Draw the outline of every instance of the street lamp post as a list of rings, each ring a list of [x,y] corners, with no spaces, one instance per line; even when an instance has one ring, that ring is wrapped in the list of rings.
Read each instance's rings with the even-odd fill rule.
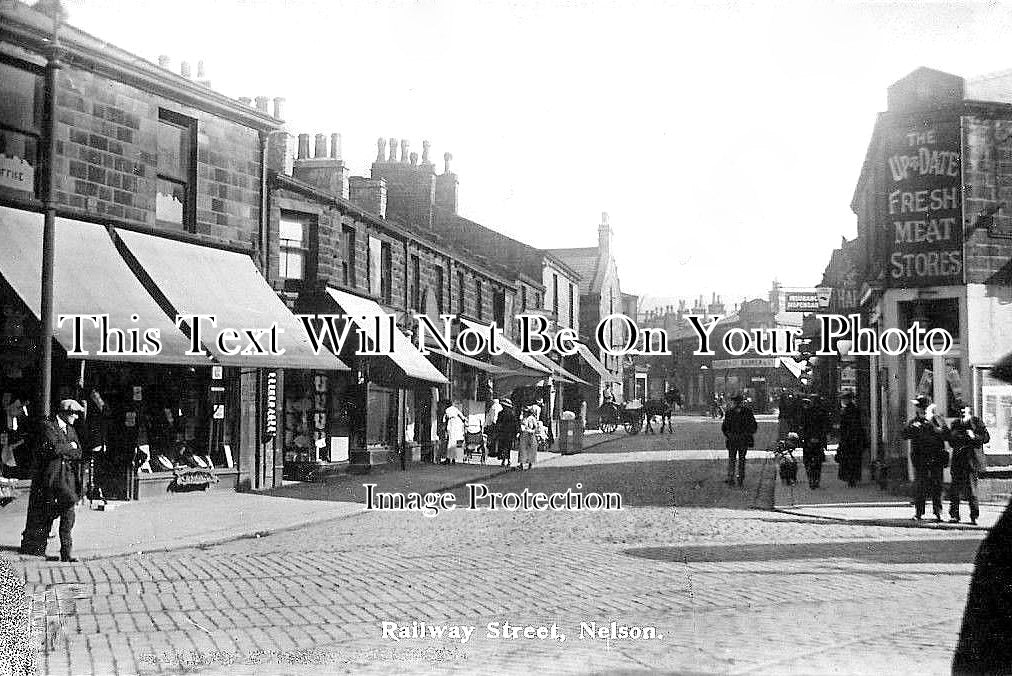
[[[60,56],[62,49],[59,43],[59,34],[62,18],[62,8],[56,3],[57,11],[53,12],[53,33],[47,55],[45,91],[46,102],[43,132],[46,140],[45,146],[43,182],[44,214],[42,254],[40,320],[40,370],[38,411],[43,418],[48,418],[51,413],[52,383],[52,350],[54,318],[53,296],[54,292],[56,198],[55,180],[56,129],[57,92],[59,71],[62,67]]]

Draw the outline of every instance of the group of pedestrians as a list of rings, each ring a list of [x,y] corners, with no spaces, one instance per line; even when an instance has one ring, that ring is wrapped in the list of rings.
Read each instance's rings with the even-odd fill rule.
[[[951,522],[960,522],[960,501],[965,500],[969,505],[970,522],[975,525],[980,513],[976,494],[978,476],[983,467],[983,446],[990,441],[989,433],[980,419],[972,415],[972,408],[967,405],[960,405],[960,417],[949,426],[935,411],[930,399],[922,395],[913,400],[916,414],[903,429],[902,437],[911,441],[911,462],[914,468],[915,506],[914,520],[919,520],[924,516],[927,498],[931,499],[935,521],[942,521],[943,468],[951,465],[950,499],[949,514]],[[945,446],[947,441],[952,447],[951,461]]]
[[[548,431],[542,420],[543,406],[540,399],[518,410],[510,398],[503,397],[492,400],[486,413],[483,427],[474,426],[473,434],[484,434],[484,441],[488,455],[499,460],[502,467],[512,467],[515,457],[517,469],[531,469],[537,460],[537,455],[540,445],[548,443]],[[447,465],[463,461],[469,421],[455,403],[451,402],[444,412],[442,420],[446,445],[446,454],[442,462]]]

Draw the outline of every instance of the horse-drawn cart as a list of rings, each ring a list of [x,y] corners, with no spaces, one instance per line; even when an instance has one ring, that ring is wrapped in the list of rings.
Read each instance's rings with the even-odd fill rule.
[[[638,401],[617,405],[608,401],[599,408],[601,431],[609,434],[613,432],[621,425],[628,434],[633,435],[638,434],[642,428],[645,418],[642,406]]]

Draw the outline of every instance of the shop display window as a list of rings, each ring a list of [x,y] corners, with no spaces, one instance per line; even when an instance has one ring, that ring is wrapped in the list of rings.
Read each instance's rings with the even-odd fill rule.
[[[367,414],[366,439],[367,445],[374,445],[391,446],[396,444],[397,410],[397,390],[370,384],[368,389],[367,404],[366,410]]]

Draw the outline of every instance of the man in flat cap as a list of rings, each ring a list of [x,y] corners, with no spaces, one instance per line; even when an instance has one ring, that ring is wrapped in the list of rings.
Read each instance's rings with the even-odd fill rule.
[[[82,454],[81,445],[73,425],[85,409],[80,403],[72,399],[64,399],[58,405],[56,415],[42,424],[37,453],[37,467],[32,482],[25,528],[20,549],[20,553],[35,556],[44,556],[49,532],[55,519],[60,518],[59,534],[61,543],[60,560],[66,562],[73,562],[71,533],[75,519],[75,507],[80,498],[82,489],[79,465]]]

